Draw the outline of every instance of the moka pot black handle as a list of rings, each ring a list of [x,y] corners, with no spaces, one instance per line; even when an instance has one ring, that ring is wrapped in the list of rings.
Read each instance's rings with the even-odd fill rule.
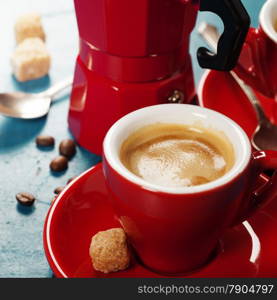
[[[213,69],[223,71],[229,71],[235,67],[238,59],[250,25],[250,18],[246,10],[240,0],[200,0],[200,11],[209,11],[215,13],[222,19],[224,26],[224,31],[219,40],[217,47],[217,53],[214,53],[204,47],[199,48],[197,52],[197,56],[199,64],[202,68]]]

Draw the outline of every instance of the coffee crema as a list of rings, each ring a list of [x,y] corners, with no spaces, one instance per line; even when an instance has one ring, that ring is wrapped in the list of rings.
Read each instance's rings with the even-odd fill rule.
[[[217,179],[222,176],[231,169],[234,164],[234,153],[233,146],[225,135],[221,132],[195,125],[189,126],[185,125],[160,123],[143,127],[132,134],[125,140],[121,146],[120,153],[120,159],[124,166],[132,173],[150,183],[167,187],[186,187],[204,184]]]

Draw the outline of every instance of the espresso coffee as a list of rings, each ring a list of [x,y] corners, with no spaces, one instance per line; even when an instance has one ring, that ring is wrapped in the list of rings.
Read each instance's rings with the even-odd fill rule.
[[[234,163],[234,153],[233,146],[224,134],[220,132],[198,126],[190,126],[174,124],[157,123],[149,126],[145,126],[129,136],[123,143],[120,150],[120,158],[125,167],[131,172],[149,182],[157,185],[169,187],[185,187],[199,185],[213,181],[222,176],[231,169]]]

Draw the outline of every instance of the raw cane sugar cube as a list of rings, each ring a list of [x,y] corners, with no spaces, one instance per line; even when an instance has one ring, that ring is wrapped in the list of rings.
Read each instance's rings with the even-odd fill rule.
[[[130,253],[128,249],[126,236],[124,231],[120,228],[113,228],[108,230],[99,232],[95,235],[92,238],[89,251],[93,266],[95,270],[100,271],[104,273],[108,273],[126,269],[129,265],[130,261]]]
[[[21,82],[25,82],[26,81],[40,78],[48,74],[50,66],[51,60],[50,56],[44,43],[40,38],[29,38],[26,39],[16,47],[15,51],[12,56],[11,61],[13,72],[17,80]]]
[[[23,41],[27,38],[37,37],[44,41],[45,41],[45,33],[41,22],[41,18],[39,14],[35,13],[30,13],[22,15],[18,18],[15,24],[15,33],[17,45]]]

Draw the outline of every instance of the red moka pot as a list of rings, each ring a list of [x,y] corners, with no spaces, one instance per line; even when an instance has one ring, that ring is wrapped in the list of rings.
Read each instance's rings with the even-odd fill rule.
[[[198,10],[211,11],[219,15],[224,22],[225,30],[219,41],[217,54],[211,53],[207,48],[200,48],[197,54],[200,67],[221,70],[229,70],[233,68],[236,62],[249,27],[249,16],[239,0],[88,0],[75,0],[75,6],[80,38],[80,51],[77,59],[69,113],[69,126],[72,133],[80,145],[92,152],[98,154],[102,154],[102,144],[104,136],[113,123],[127,113],[146,106],[171,102],[191,102],[195,95],[195,91],[189,47],[190,34],[195,24]]]

